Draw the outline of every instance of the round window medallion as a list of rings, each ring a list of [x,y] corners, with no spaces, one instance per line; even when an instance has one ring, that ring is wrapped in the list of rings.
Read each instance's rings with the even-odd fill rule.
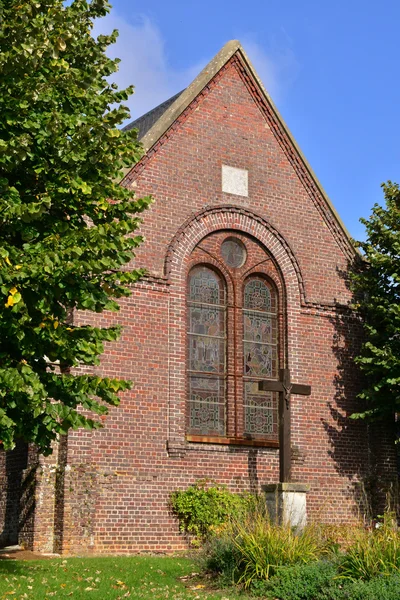
[[[221,248],[221,253],[227,265],[233,268],[237,268],[242,266],[245,262],[247,255],[246,250],[244,244],[240,240],[233,238],[229,238],[222,243]]]

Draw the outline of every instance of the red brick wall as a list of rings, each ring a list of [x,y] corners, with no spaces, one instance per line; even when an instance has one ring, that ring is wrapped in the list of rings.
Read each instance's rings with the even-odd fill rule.
[[[64,477],[62,546],[64,552],[97,552],[172,551],[186,545],[168,508],[169,493],[208,476],[236,490],[257,490],[261,484],[278,481],[278,449],[274,448],[187,442],[185,435],[186,363],[185,333],[186,329],[185,294],[187,273],[196,255],[198,245],[207,236],[237,233],[258,246],[260,252],[273,258],[273,275],[280,290],[283,329],[282,366],[290,367],[294,381],[313,385],[310,398],[293,397],[293,479],[312,486],[308,497],[309,515],[331,522],[355,519],[362,480],[369,466],[365,427],[346,418],[354,407],[358,383],[351,357],[361,338],[360,325],[345,309],[335,310],[336,303],[346,305],[350,297],[341,273],[346,270],[351,248],[269,107],[260,103],[257,88],[244,73],[240,61],[234,57],[221,71],[126,179],[142,195],[151,193],[156,201],[144,217],[142,231],[147,240],[138,253],[137,264],[148,269],[150,276],[134,287],[132,297],[123,300],[118,315],[81,315],[79,319],[106,325],[116,321],[125,327],[120,341],[108,347],[99,373],[133,379],[135,387],[123,396],[121,405],[109,413],[103,430],[91,433],[74,431],[69,437],[67,468]],[[221,192],[221,168],[223,164],[249,170],[249,198]]]

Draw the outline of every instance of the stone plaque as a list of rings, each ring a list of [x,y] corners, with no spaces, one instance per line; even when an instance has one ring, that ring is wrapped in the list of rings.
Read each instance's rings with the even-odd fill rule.
[[[241,169],[225,165],[222,165],[222,191],[228,193],[241,196],[248,197],[248,171],[245,169]]]

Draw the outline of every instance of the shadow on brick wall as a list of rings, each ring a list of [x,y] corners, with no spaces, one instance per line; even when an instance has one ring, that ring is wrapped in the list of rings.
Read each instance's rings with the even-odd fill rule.
[[[38,466],[38,454],[35,446],[29,446],[28,453],[27,468],[23,470],[22,477],[19,511],[19,544],[29,550],[33,550],[34,536],[34,524],[35,508],[36,474]]]
[[[361,318],[348,307],[337,305],[335,316],[330,319],[334,327],[332,350],[337,360],[338,370],[334,378],[335,392],[333,401],[329,403],[331,419],[322,421],[331,446],[330,454],[334,461],[338,474],[348,479],[348,494],[354,502],[355,515],[370,518],[379,514],[384,510],[388,494],[392,493],[397,484],[396,459],[394,440],[394,423],[373,425],[361,420],[350,418],[351,414],[362,410],[362,401],[356,397],[363,387],[363,376],[354,360],[360,350],[363,340],[363,328]],[[338,272],[349,288],[348,271]],[[349,264],[349,270],[354,267]]]
[[[28,448],[26,444],[18,442],[15,449],[9,452],[2,452],[0,458],[0,479],[1,483],[0,502],[0,547],[18,544],[21,524],[20,516],[21,508],[21,502],[24,487],[23,484],[24,474],[28,465]]]

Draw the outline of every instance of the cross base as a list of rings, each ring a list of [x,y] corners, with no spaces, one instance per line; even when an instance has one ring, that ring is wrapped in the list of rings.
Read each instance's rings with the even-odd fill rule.
[[[307,518],[306,495],[309,490],[309,485],[300,483],[280,483],[276,484],[267,484],[262,486],[262,489],[265,494],[267,508],[271,521],[276,523],[298,528],[303,528],[306,524]]]

